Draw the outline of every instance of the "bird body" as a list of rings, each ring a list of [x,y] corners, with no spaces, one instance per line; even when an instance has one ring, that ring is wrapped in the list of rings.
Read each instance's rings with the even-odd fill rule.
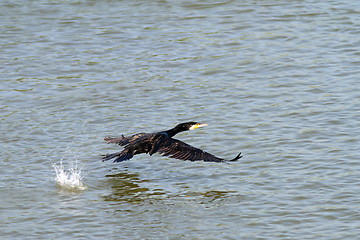
[[[163,154],[161,155],[182,160],[196,161],[201,160],[211,162],[216,162],[235,161],[242,157],[240,152],[233,160],[226,160],[215,156],[200,149],[194,147],[179,140],[173,138],[173,136],[180,132],[194,129],[208,125],[195,122],[188,122],[186,123],[179,124],[173,128],[166,131],[151,133],[139,133],[126,137],[123,136],[118,138],[105,137],[104,140],[110,143],[114,143],[124,147],[124,149],[120,152],[105,155],[102,160],[105,161],[115,158],[114,162],[122,162],[130,159],[135,155],[145,153],[149,154],[150,156],[156,153]]]

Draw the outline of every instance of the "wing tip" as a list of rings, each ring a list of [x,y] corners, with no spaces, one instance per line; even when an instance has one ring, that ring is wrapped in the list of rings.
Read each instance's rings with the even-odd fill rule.
[[[235,161],[236,161],[243,157],[241,154],[243,153],[240,152],[234,159],[230,160],[227,161],[232,161],[230,162]]]

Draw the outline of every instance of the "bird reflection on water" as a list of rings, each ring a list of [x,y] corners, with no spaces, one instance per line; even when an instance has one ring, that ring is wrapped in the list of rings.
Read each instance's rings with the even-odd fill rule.
[[[207,204],[218,203],[234,195],[235,192],[231,191],[215,190],[210,190],[202,192],[194,191],[188,191],[188,188],[183,189],[179,189],[179,191],[175,193],[171,193],[163,189],[151,189],[141,185],[148,185],[151,181],[140,178],[140,174],[136,173],[120,172],[122,173],[111,174],[104,176],[108,178],[108,183],[111,185],[112,193],[103,197],[105,201],[122,202],[132,203],[159,201],[163,200],[168,199],[183,201],[183,200],[190,201],[195,201],[202,204]],[[172,183],[172,185],[179,185],[176,183]]]
[[[104,200],[107,201],[132,202],[140,202],[150,198],[155,195],[161,195],[166,194],[162,192],[150,190],[149,188],[143,187],[142,188],[141,183],[148,182],[147,180],[141,180],[138,173],[134,173],[120,172],[122,173],[112,174],[106,175],[105,177],[109,178],[108,180],[111,185],[112,191],[111,195],[104,196]]]

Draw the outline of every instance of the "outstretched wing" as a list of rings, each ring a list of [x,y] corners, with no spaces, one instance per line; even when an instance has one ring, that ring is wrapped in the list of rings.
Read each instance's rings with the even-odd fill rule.
[[[116,138],[108,137],[106,137],[103,139],[109,143],[112,143],[117,144],[121,146],[124,146],[132,142],[133,142],[147,134],[145,133],[138,133],[128,137],[124,137],[122,134],[122,137]]]
[[[109,154],[103,155],[102,160],[103,161],[107,161],[111,159],[115,158],[114,162],[120,162],[125,161],[130,159],[135,155],[132,152],[127,149],[124,149],[123,151],[111,154]]]
[[[179,159],[181,160],[198,161],[200,160],[208,162],[216,162],[235,161],[242,157],[240,152],[238,156],[231,160],[227,160],[220,158],[217,157],[209,153],[197,148],[183,142],[179,140],[171,138],[167,138],[166,140],[162,142],[156,151],[156,152],[169,157]]]

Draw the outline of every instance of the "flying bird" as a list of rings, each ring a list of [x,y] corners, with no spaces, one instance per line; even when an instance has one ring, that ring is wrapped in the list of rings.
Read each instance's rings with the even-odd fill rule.
[[[172,158],[183,160],[195,161],[218,162],[236,161],[242,157],[240,152],[234,159],[228,160],[222,159],[202,150],[179,140],[172,138],[178,133],[189,130],[193,130],[202,127],[207,126],[207,124],[195,122],[187,122],[176,125],[175,127],[165,131],[150,133],[138,133],[127,137],[123,136],[117,138],[107,137],[103,139],[109,143],[117,144],[125,147],[122,151],[111,154],[107,154],[103,156],[103,162],[114,158],[114,162],[122,162],[130,159],[135,155],[145,153],[149,154],[150,156],[156,153]]]

